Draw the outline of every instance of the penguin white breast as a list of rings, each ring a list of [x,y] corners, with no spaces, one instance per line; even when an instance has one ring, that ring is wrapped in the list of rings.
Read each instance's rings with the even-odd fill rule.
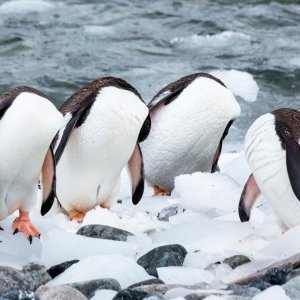
[[[1,142],[0,151],[0,167],[1,171],[0,186],[0,190],[1,213],[0,218],[4,218],[18,208],[21,200],[23,206],[27,207],[26,202],[30,202],[29,207],[35,200],[36,195],[31,194],[38,189],[36,189],[37,182],[44,158],[52,140],[62,124],[63,116],[50,101],[33,93],[24,92],[19,94],[12,104],[7,110],[0,121],[0,138]]]
[[[142,125],[148,114],[148,109],[144,103],[132,92],[114,87],[107,87],[102,89],[96,98],[84,123],[78,128],[74,130],[66,147],[57,168],[57,188],[58,196],[63,206],[68,210],[76,201],[80,206],[83,201],[92,207],[96,204],[97,198],[97,189],[100,188],[100,193],[107,195],[112,191],[113,187],[119,176],[122,169],[128,161],[134,149]]]
[[[272,113],[267,113],[256,120],[247,132],[245,139],[245,151],[248,162],[258,185],[263,195],[270,203],[276,214],[288,228],[300,223],[300,203],[294,194],[291,187],[287,171],[286,160],[286,152],[282,147],[280,139],[275,130],[275,117]]]
[[[168,177],[168,182],[173,181],[169,184],[173,185],[174,176],[184,173],[191,173],[197,171],[210,171],[214,154],[220,141],[225,128],[229,121],[236,118],[240,113],[240,108],[231,92],[226,88],[214,80],[200,76],[187,86],[175,100],[166,106],[163,105],[154,112],[151,116],[152,123],[151,127],[151,131],[148,138],[142,145],[146,176],[149,181],[158,181]]]

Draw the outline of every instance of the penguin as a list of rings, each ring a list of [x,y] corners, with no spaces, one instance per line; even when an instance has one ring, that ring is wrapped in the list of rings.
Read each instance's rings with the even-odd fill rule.
[[[143,160],[139,142],[143,141],[149,133],[151,125],[148,108],[135,88],[122,79],[111,77],[104,77],[95,80],[80,89],[65,102],[59,111],[69,120],[65,128],[60,131],[58,140],[56,144],[55,157],[57,164],[57,196],[59,201],[71,220],[81,222],[88,211],[99,205],[104,208],[110,208],[116,199],[119,189],[120,175],[123,167],[127,165],[132,185],[132,201],[134,205],[140,201],[144,190],[144,181]]]
[[[213,172],[217,170],[218,161],[222,148],[222,143],[227,134],[229,129],[233,122],[240,115],[240,107],[232,93],[226,87],[222,81],[213,76],[206,73],[196,73],[182,78],[168,85],[159,91],[148,104],[151,120],[151,131],[147,139],[141,145],[144,159],[145,177],[149,185],[153,187],[155,195],[170,195],[174,187],[174,178],[181,174],[187,174],[199,171],[206,172]]]
[[[40,237],[39,230],[31,223],[29,213],[34,206],[38,195],[38,186],[40,181],[42,188],[42,193],[43,203],[41,209],[42,214],[46,214],[53,202],[55,197],[55,164],[53,151],[51,147],[52,141],[63,123],[63,116],[47,98],[44,94],[33,88],[24,86],[11,89],[0,96],[0,170],[1,174],[0,181],[0,220],[4,219],[13,213],[18,209],[19,215],[13,222],[12,226],[14,233],[21,232],[32,242],[33,237]]]
[[[246,158],[253,173],[249,177],[242,192],[239,204],[239,217],[242,222],[249,221],[251,210],[257,198],[261,194],[268,200],[276,215],[280,225],[284,229],[290,228],[300,223],[300,186],[299,182],[300,174],[300,111],[289,108],[282,108],[263,115],[256,119],[249,129],[246,135],[244,144]]]

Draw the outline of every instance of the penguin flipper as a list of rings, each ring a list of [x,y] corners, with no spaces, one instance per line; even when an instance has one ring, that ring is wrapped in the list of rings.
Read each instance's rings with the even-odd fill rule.
[[[286,152],[286,162],[289,179],[292,189],[296,197],[300,200],[300,185],[299,181],[300,175],[300,146],[297,141],[293,139],[288,135],[282,135],[282,138],[285,146]]]
[[[177,97],[183,90],[186,86],[179,86],[179,87],[175,89],[172,91],[170,90],[163,93],[156,97],[150,102],[148,106],[150,114],[154,112],[156,110],[162,105],[167,105],[169,104],[177,98]],[[155,104],[154,102],[155,100]]]
[[[81,114],[78,113],[72,117],[66,126],[63,132],[62,138],[61,139],[55,152],[55,161],[57,165],[63,153],[65,147],[70,137],[71,133],[75,126],[81,115]]]
[[[238,209],[239,213],[239,217],[241,221],[242,222],[249,221],[250,217],[251,210],[257,198],[260,194],[260,190],[253,175],[254,174],[251,174],[248,179],[246,183],[242,192],[240,200]]]
[[[50,146],[45,157],[42,168],[42,180],[41,180],[43,188],[42,187],[43,195],[43,200],[41,208],[41,215],[45,215],[51,208],[53,204],[56,197],[56,174],[55,169],[56,167],[54,155],[52,147]]]
[[[138,204],[138,203],[142,197],[144,192],[144,177],[143,160],[141,151],[138,143],[137,143],[133,152],[128,162],[128,171],[130,175],[132,187],[132,201],[134,205]]]
[[[151,126],[151,120],[150,115],[149,113],[143,124],[138,137],[138,142],[143,142],[148,136],[150,132]]]

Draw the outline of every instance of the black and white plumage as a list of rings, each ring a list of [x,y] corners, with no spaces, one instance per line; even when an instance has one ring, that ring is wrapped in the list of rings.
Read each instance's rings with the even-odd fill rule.
[[[86,212],[98,205],[109,207],[115,199],[118,190],[121,170],[127,164],[131,176],[132,186],[132,200],[134,204],[138,203],[142,196],[144,187],[143,161],[138,142],[146,138],[150,129],[150,121],[148,109],[135,89],[124,80],[112,77],[104,77],[94,81],[79,90],[67,100],[60,110],[69,121],[65,129],[61,130],[55,154],[57,162],[57,192],[58,198],[65,210],[69,212],[70,218],[80,221]]]
[[[33,236],[39,236],[38,230],[30,223],[29,212],[35,204],[38,194],[38,182],[40,177],[43,190],[43,197],[42,214],[46,213],[53,203],[55,195],[55,163],[52,149],[50,146],[53,139],[63,123],[63,116],[47,98],[39,91],[29,87],[19,87],[10,90],[0,96],[0,168],[1,172],[0,183],[0,219],[4,219],[18,209],[20,216],[14,221],[13,228],[17,231],[21,231],[31,240]],[[42,173],[41,179],[39,174]]]
[[[241,221],[249,221],[251,209],[257,197],[261,192],[268,201],[276,214],[281,225],[285,228],[289,228],[300,223],[300,185],[299,181],[300,175],[300,111],[288,108],[283,108],[263,115],[256,120],[251,126],[248,131],[245,138],[245,151],[248,163],[253,173],[249,178],[242,193],[239,206],[239,213]]]
[[[169,194],[174,187],[174,181],[175,177],[181,174],[185,174],[200,171],[212,172],[216,169],[219,156],[221,152],[222,143],[234,119],[238,117],[240,113],[240,107],[233,95],[220,80],[206,73],[197,73],[182,78],[168,85],[159,92],[157,94],[148,105],[152,124],[151,131],[148,138],[142,145],[142,150],[144,158],[146,180],[160,192]]]

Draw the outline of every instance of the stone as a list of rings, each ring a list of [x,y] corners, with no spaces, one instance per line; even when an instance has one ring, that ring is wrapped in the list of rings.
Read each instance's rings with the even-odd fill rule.
[[[33,291],[38,287],[38,283],[29,276],[25,274],[18,270],[8,267],[1,266],[0,269],[0,293],[1,297],[4,294],[14,290],[18,290]]]
[[[118,281],[114,279],[96,279],[98,280],[94,280],[81,282],[71,284],[70,286],[78,290],[79,291],[89,299],[94,296],[95,292],[100,289],[112,290],[117,291],[121,291],[121,287]]]
[[[285,291],[287,295],[288,296],[292,299],[300,299],[300,276],[297,276],[288,281],[284,284],[283,283],[282,287]]]
[[[77,234],[93,238],[104,239],[120,241],[127,241],[127,237],[129,236],[133,236],[133,234],[127,231],[117,228],[109,226],[96,224],[94,225],[86,225],[80,228],[77,232]]]
[[[244,285],[242,285],[230,284],[229,286],[228,284],[227,290],[228,290],[232,291],[234,295],[246,297],[252,298],[253,297],[257,294],[261,292],[261,290],[257,288]]]
[[[36,291],[36,292],[40,297],[41,300],[71,300],[69,299],[76,300],[87,300],[87,298],[80,292],[74,288],[70,286],[66,285],[55,286],[50,288],[44,285],[39,287]]]
[[[65,271],[68,268],[74,264],[80,261],[78,260],[70,260],[72,261],[67,261],[53,266],[47,270],[48,274],[50,275],[52,279],[54,278]]]
[[[285,283],[287,278],[287,276],[292,270],[289,268],[272,268],[268,270],[264,276],[264,280],[272,285],[281,285]]]
[[[16,291],[11,291],[5,294],[1,297],[0,296],[0,300],[40,300],[40,297],[36,294],[34,292],[21,290],[14,290]]]
[[[233,269],[234,269],[239,266],[249,262],[251,262],[251,261],[247,256],[241,255],[235,255],[228,258],[227,258],[222,262],[228,265]]]
[[[23,267],[22,271],[24,274],[29,276],[38,283],[39,286],[44,284],[48,282],[52,279],[50,275],[48,274],[46,269],[45,266],[40,265],[35,263],[31,263]]]
[[[169,221],[169,217],[176,215],[179,211],[180,210],[182,211],[182,208],[180,209],[179,204],[174,204],[172,205],[171,205],[162,209],[157,216],[158,220],[163,221]]]
[[[187,253],[186,249],[182,246],[177,244],[167,245],[158,247],[152,250],[144,255],[138,259],[137,263],[143,267],[147,272],[148,274],[153,276],[158,277],[157,268],[161,267],[176,266],[182,266]]]
[[[131,289],[124,289],[116,294],[115,297],[111,300],[143,300],[147,295],[148,297],[149,293],[142,291],[135,290]]]
[[[159,284],[163,284],[165,283],[161,280],[157,278],[153,278],[155,279],[150,279],[139,282],[132,285],[127,288],[134,288],[148,285]]]
[[[253,287],[259,289],[261,291],[262,291],[272,286],[271,284],[263,280],[259,279],[257,279],[253,280],[253,281],[249,283],[249,287]]]

